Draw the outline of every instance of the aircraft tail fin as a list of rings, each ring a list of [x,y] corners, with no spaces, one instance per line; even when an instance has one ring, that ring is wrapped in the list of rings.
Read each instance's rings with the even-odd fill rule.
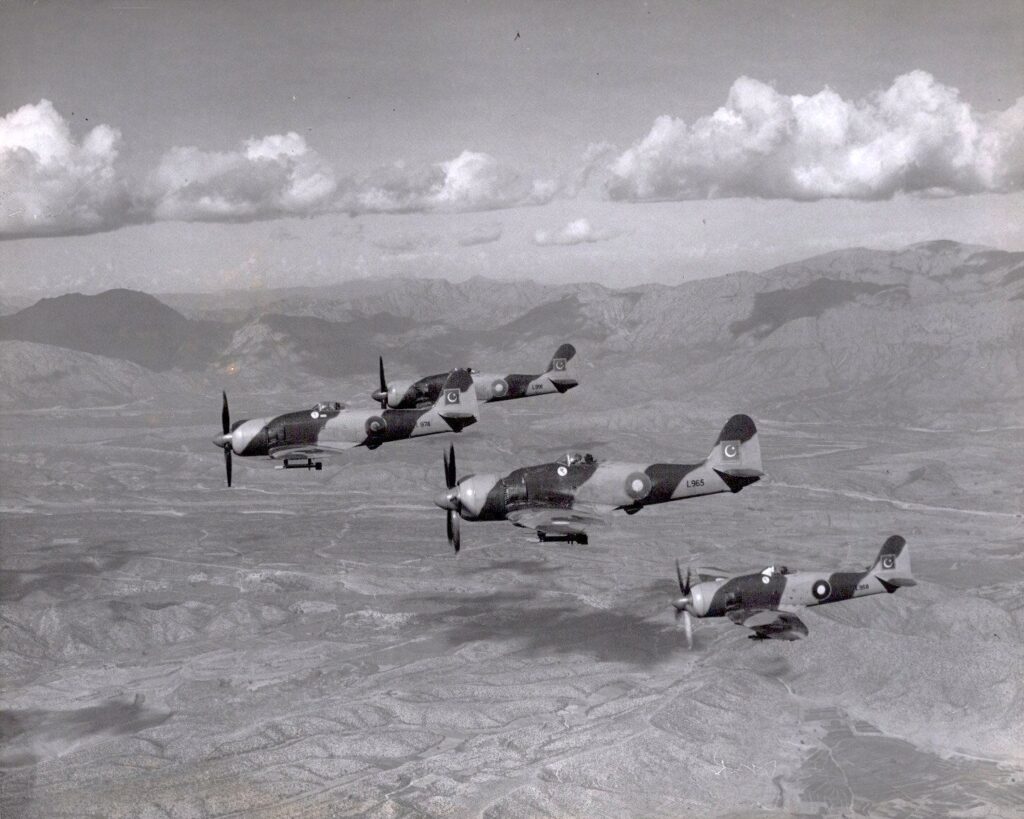
[[[572,344],[563,343],[556,350],[550,362],[546,375],[555,383],[577,383],[576,379],[571,372],[570,363],[576,355],[576,349]]]
[[[460,368],[451,371],[445,381],[435,406],[439,414],[456,432],[476,422],[479,417],[477,399],[472,375],[468,369]]]
[[[706,462],[726,483],[733,492],[737,492],[744,487],[759,480],[764,474],[757,429],[752,419],[743,413],[731,417],[721,431],[714,446],[708,456]]]
[[[883,545],[876,559],[869,571],[876,576],[890,594],[898,588],[917,585],[912,576],[909,546],[903,537],[898,535],[893,535],[888,538]]]

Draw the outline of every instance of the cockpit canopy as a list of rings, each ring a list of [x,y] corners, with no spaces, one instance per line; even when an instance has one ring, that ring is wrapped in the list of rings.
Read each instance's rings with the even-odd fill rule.
[[[781,575],[787,575],[791,573],[791,571],[786,565],[773,565],[765,568],[761,573],[766,576],[771,576],[776,574]]]
[[[560,458],[556,463],[568,467],[580,464],[591,464],[596,463],[594,456],[589,453],[569,452]]]
[[[321,414],[335,412],[340,412],[344,407],[343,403],[335,401],[331,401],[329,402],[319,402],[313,409]]]

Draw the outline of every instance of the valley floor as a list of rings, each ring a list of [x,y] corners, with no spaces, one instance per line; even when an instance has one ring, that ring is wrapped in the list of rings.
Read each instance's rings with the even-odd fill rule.
[[[953,431],[760,423],[768,480],[743,492],[649,509],[592,535],[589,547],[535,543],[526,532],[501,524],[463,524],[463,552],[455,557],[445,543],[443,513],[429,502],[442,484],[441,452],[454,438],[462,471],[506,470],[534,458],[531,411],[508,409],[508,424],[355,453],[315,474],[252,468],[236,460],[234,489],[224,487],[221,456],[209,443],[217,417],[209,408],[158,408],[144,403],[101,411],[9,413],[0,416],[2,576],[0,810],[4,817],[117,816],[654,816],[811,814],[893,816],[1020,816],[1024,811],[1024,521],[1018,473],[1024,450],[1021,430]],[[695,648],[688,652],[672,617],[674,561],[751,570],[773,563],[828,569],[865,566],[893,532],[910,542],[917,588],[807,612],[808,638],[796,643],[754,642],[728,621],[697,622]],[[628,444],[644,457],[703,453],[711,427],[693,432],[696,453],[637,435]],[[594,454],[626,457],[626,444],[595,432]]]

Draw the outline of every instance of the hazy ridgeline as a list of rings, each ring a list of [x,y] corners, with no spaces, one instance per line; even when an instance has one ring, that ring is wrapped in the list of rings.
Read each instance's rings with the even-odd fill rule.
[[[743,273],[673,286],[651,285],[616,291],[599,285],[549,286],[530,281],[358,280],[328,288],[148,296],[130,291],[49,299],[0,320],[0,336],[92,354],[104,359],[13,344],[2,345],[5,377],[0,398],[4,406],[82,406],[148,397],[160,399],[219,389],[290,392],[303,404],[324,396],[359,402],[374,387],[376,356],[383,353],[390,376],[407,377],[457,366],[534,368],[544,364],[560,339],[575,342],[593,410],[636,409],[665,399],[684,412],[736,407],[785,419],[827,418],[936,421],[964,414],[1006,419],[1017,418],[1024,394],[1024,255],[933,241],[893,253],[858,249],[836,252],[758,274]],[[163,373],[158,379],[126,362]],[[659,424],[660,410],[644,420]]]

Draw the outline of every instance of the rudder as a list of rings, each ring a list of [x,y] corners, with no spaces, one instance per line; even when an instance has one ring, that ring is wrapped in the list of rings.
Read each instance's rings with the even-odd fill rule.
[[[472,376],[469,370],[462,368],[451,371],[445,381],[435,405],[438,412],[453,428],[458,430],[473,423],[478,420],[478,404]]]
[[[870,570],[883,584],[887,590],[892,591],[902,586],[912,586],[917,584],[912,577],[909,547],[903,537],[898,535],[893,535],[886,540]]]
[[[563,343],[556,350],[549,363],[547,373],[561,373],[567,370],[569,363],[576,355],[576,348],[571,344],[567,343]]]
[[[722,429],[707,459],[707,463],[720,474],[738,477],[760,477],[764,474],[758,435],[755,423],[750,417],[744,414],[738,414],[731,417]]]

